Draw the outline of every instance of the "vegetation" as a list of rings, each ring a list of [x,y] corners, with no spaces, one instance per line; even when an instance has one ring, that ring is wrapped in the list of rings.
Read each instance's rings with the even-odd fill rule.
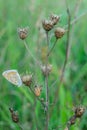
[[[87,111],[86,109],[87,103],[87,52],[86,37],[87,33],[86,29],[87,13],[87,0],[75,0],[71,1],[57,0],[53,1],[39,0],[36,1],[32,0],[14,0],[16,1],[8,0],[6,1],[0,0],[0,53],[0,71],[1,69],[0,83],[0,130],[10,130],[8,129],[15,130],[51,130],[86,130],[87,128]],[[18,70],[23,82],[23,75],[32,75],[33,79],[32,80],[33,82],[30,87],[24,83],[22,87],[18,87],[5,80],[2,75],[4,71],[9,69],[13,70],[14,69]],[[45,30],[42,20],[49,18],[52,13],[57,15],[61,17],[57,25],[53,28],[49,32]],[[55,28],[60,27],[65,30],[64,36],[56,41],[54,34]],[[28,31],[29,31],[27,38],[24,40],[20,39],[20,29],[25,27],[29,27]],[[35,85],[41,87],[40,96],[36,95],[37,91]],[[47,63],[52,66],[52,70],[48,77],[47,72],[47,67],[50,68]],[[17,111],[19,115],[16,115],[18,122],[13,120],[13,116],[15,116],[15,111]],[[79,107],[84,111],[81,116],[78,116]],[[46,57],[49,51],[53,46],[53,48],[49,55],[47,60]],[[43,70],[44,64],[46,67],[46,73],[44,74]],[[48,104],[47,95],[48,94],[49,104]],[[43,66],[39,66],[41,62]],[[74,124],[70,122],[74,120]],[[49,94],[47,93],[48,88]],[[43,106],[45,102],[45,107]],[[46,44],[49,42],[49,45]],[[42,69],[39,68],[42,67]]]

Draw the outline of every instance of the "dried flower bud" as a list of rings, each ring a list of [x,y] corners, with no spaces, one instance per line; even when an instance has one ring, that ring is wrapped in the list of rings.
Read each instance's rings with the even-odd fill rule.
[[[42,86],[36,86],[35,85],[34,92],[36,96],[40,96],[42,88],[40,87]]]
[[[30,86],[32,82],[32,75],[24,75],[23,77],[22,75],[22,79],[21,77],[23,84],[25,84],[26,86]]]
[[[69,119],[68,124],[70,126],[75,124],[76,120],[76,116],[75,115],[73,116]]]
[[[18,32],[20,39],[24,40],[24,38],[25,40],[28,34],[28,27],[24,28],[18,28]]]
[[[42,68],[41,69],[44,76],[45,76],[49,75],[52,70],[52,65],[46,65],[48,66],[45,65],[40,67]]]
[[[17,113],[12,113],[12,118],[13,122],[18,123],[19,122],[19,118]]]
[[[53,23],[53,25],[56,25],[58,22],[60,18],[60,16],[53,14],[52,14],[50,18],[51,18],[51,20]]]
[[[85,108],[83,107],[76,107],[75,111],[75,115],[78,119],[79,118],[84,114],[85,111]]]
[[[66,32],[65,29],[58,27],[55,31],[55,36],[57,39],[63,37],[63,36],[65,33]]]
[[[9,109],[11,113],[11,115],[13,122],[18,123],[19,121],[19,117],[17,113],[18,112],[16,112],[11,108],[9,108]]]
[[[50,20],[44,20],[42,23],[43,27],[45,31],[50,31],[53,27],[53,22]]]

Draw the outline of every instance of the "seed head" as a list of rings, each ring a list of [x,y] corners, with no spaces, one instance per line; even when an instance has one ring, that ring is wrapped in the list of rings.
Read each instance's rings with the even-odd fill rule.
[[[42,21],[42,24],[45,31],[50,31],[53,27],[53,22],[50,20],[46,20]]]
[[[78,119],[79,118],[84,114],[85,111],[85,108],[83,107],[76,107],[75,111],[75,115]]]
[[[34,92],[36,96],[40,96],[42,88],[40,87],[42,86],[36,86],[35,85]]]
[[[53,25],[56,25],[58,22],[60,18],[60,16],[53,14],[50,16],[50,18],[53,23]]]
[[[66,32],[65,29],[64,29],[60,27],[58,27],[55,31],[55,36],[57,39],[63,37],[63,36],[65,33]]]
[[[52,65],[46,65],[48,66],[45,65],[40,67],[42,68],[41,69],[44,76],[45,76],[49,75],[52,70]]]
[[[73,116],[69,119],[68,124],[70,126],[75,124],[76,120],[76,116],[75,115]]]
[[[13,122],[18,123],[19,122],[19,118],[17,113],[13,112],[15,113],[12,113],[12,118]]]
[[[30,86],[32,82],[32,75],[24,75],[23,77],[22,75],[22,79],[21,77],[23,84],[25,84],[26,86]]]
[[[19,121],[19,117],[17,112],[16,112],[11,108],[9,108],[13,122],[18,123]]]
[[[20,39],[22,39],[22,40],[26,39],[27,35],[28,37],[28,27],[24,28],[18,28],[18,31],[17,29]]]

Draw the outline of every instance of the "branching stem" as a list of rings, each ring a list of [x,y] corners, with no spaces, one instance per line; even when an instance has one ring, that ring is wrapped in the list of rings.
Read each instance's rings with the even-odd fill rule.
[[[50,113],[52,113],[53,110],[56,103],[58,99],[57,96],[58,98],[58,93],[60,89],[61,85],[63,81],[63,78],[66,66],[68,60],[70,48],[70,32],[71,30],[70,29],[71,25],[70,27],[71,18],[70,11],[68,7],[67,2],[66,3],[67,10],[68,18],[68,26],[67,37],[66,46],[66,50],[65,59],[63,67],[60,78],[60,81],[56,91],[55,90],[54,102],[53,100],[54,106],[52,108]],[[50,116],[51,116],[51,115],[50,114]]]

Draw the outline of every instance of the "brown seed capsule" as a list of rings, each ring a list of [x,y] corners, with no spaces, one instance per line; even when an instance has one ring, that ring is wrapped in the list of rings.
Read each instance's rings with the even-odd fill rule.
[[[65,29],[58,27],[55,31],[55,36],[57,39],[63,37],[63,36],[65,33],[66,32]]]
[[[75,124],[76,120],[76,116],[75,115],[73,116],[69,119],[68,124],[70,126]]]
[[[76,107],[75,111],[75,115],[78,119],[79,118],[84,114],[85,111],[85,108],[83,107]]]
[[[53,14],[52,14],[50,18],[53,23],[53,25],[56,25],[58,22],[60,18],[60,16]]]
[[[19,122],[19,118],[17,113],[13,112],[12,114],[12,118],[13,122],[18,123]]]
[[[40,96],[42,88],[40,87],[42,86],[36,86],[35,85],[34,92],[36,96]]]
[[[49,75],[52,70],[52,65],[46,65],[48,66],[45,65],[40,67],[42,68],[41,69],[44,76],[45,76]]]
[[[42,23],[43,27],[45,31],[50,31],[53,27],[53,22],[50,20],[44,20]]]
[[[18,112],[16,112],[11,108],[9,108],[9,109],[11,113],[11,115],[13,122],[18,123],[19,121],[19,117],[17,113]]]
[[[18,32],[20,39],[24,40],[24,38],[25,40],[28,35],[28,27],[24,28],[18,28]]]
[[[23,84],[25,84],[26,86],[30,86],[32,82],[32,75],[24,75],[23,77],[22,75],[22,79],[21,77]]]

